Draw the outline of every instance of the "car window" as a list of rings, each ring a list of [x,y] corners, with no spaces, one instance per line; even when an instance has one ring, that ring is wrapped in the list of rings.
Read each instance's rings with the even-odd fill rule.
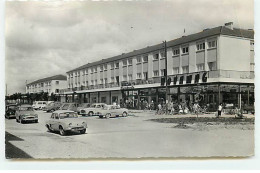
[[[95,108],[97,106],[95,105],[91,105],[91,108]]]
[[[59,113],[60,119],[71,118],[78,118],[78,115],[77,114],[73,112],[68,112],[70,113],[60,113],[60,115]]]
[[[17,107],[15,106],[9,106],[9,109],[15,109]]]
[[[19,110],[22,111],[33,111],[33,108],[31,107],[20,107]]]
[[[55,114],[55,119],[59,119],[59,118],[58,114]]]

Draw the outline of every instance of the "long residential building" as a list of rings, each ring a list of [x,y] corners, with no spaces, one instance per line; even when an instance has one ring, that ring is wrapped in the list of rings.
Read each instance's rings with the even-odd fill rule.
[[[145,99],[148,103],[154,102],[156,105],[160,102],[171,101],[178,103],[189,102],[198,102],[214,108],[220,103],[232,104],[239,107],[254,104],[254,31],[251,29],[246,29],[234,28],[232,22],[218,27],[207,29],[194,34],[185,36],[166,42],[167,62],[165,56],[165,49],[164,44],[158,44],[109,58],[83,65],[67,72],[67,89],[64,93],[66,97],[66,102],[90,102],[88,103],[103,102],[109,104],[114,102],[126,104],[128,107],[139,108]],[[163,78],[165,74],[167,68],[167,77],[168,90],[166,99],[166,84]]]
[[[37,80],[30,83],[26,84],[26,93],[38,93],[47,92],[49,96],[53,93],[54,94],[59,94],[60,90],[68,88],[67,87],[67,77],[63,75],[56,75],[54,76],[48,77]]]

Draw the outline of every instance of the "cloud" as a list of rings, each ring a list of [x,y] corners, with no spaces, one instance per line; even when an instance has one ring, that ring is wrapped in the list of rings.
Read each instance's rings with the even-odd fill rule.
[[[176,0],[174,1],[155,1],[149,2],[145,1],[129,2],[83,2],[77,1],[65,2],[61,1],[51,2],[38,2],[34,1],[24,2],[6,2],[6,26],[5,30],[6,46],[6,80],[9,89],[8,93],[20,92],[24,92],[25,84],[25,80],[31,81],[50,76],[62,73],[63,74],[72,69],[90,62],[114,56],[151,45],[160,43],[164,40],[171,40],[182,36],[185,27],[186,35],[201,31],[203,29],[222,25],[226,22],[233,21],[236,27],[247,28],[253,28],[254,24],[253,11],[253,0],[248,1],[240,0],[220,0],[216,1],[208,0],[198,0],[194,1],[186,0]]]

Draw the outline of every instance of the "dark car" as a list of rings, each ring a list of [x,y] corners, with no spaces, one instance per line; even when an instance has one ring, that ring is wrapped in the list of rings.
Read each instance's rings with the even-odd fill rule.
[[[18,107],[15,114],[16,118],[16,121],[20,123],[31,122],[39,123],[38,122],[38,116],[31,105],[20,105],[22,106],[18,106]]]
[[[50,103],[43,108],[44,111],[49,112],[53,112],[59,109],[62,105],[62,103],[60,102],[52,102]]]
[[[64,105],[63,103],[59,109],[60,110],[70,110],[76,112],[77,112],[77,108],[78,104],[74,103],[64,103]]]
[[[15,104],[10,104],[12,105],[7,105],[6,108],[5,114],[5,118],[10,119],[11,118],[15,118],[15,114],[17,107],[17,105]]]

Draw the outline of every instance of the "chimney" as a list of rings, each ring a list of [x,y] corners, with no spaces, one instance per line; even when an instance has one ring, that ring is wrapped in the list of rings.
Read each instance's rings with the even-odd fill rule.
[[[229,23],[225,23],[225,27],[229,28],[229,29],[233,30],[233,22],[227,22]]]

